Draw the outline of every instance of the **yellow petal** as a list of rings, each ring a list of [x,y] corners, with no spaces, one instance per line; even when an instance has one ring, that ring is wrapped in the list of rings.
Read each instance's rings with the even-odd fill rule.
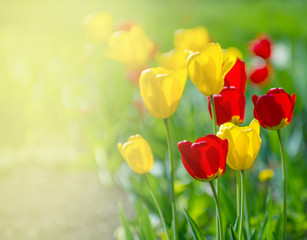
[[[133,25],[129,31],[123,30],[113,33],[109,38],[108,43],[108,47],[105,51],[104,54],[108,57],[117,61],[125,65],[129,68],[134,69],[138,69],[143,67],[148,64],[149,60],[153,57],[152,55],[154,51],[155,45],[153,41],[147,36],[144,30],[141,26],[137,25]]]
[[[200,91],[207,96],[219,93],[222,89],[224,85],[224,80],[222,74],[223,55],[223,51],[219,44],[210,43],[206,45],[206,46],[201,52],[197,52],[189,56],[187,60],[187,66],[190,79],[199,90]]]
[[[195,27],[197,28],[187,29],[180,29],[174,32],[174,45],[175,49],[182,51],[186,50],[195,51],[193,52],[200,51],[209,41],[209,35],[207,29],[203,27]]]
[[[250,168],[253,164],[258,154],[261,144],[261,139],[259,135],[259,121],[252,121],[250,125],[245,127],[240,127],[228,122],[220,126],[220,128],[217,135],[223,139],[228,139],[229,148],[227,156],[227,164],[232,168],[236,170],[244,170]]]
[[[249,127],[255,130],[258,135],[260,134],[260,125],[258,120],[257,119],[253,119],[250,124]]]
[[[225,53],[224,56],[223,60],[222,73],[223,79],[228,72],[229,72],[236,62],[237,58],[236,55],[235,55],[231,53]]]
[[[168,69],[173,70],[184,68],[186,67],[186,59],[185,54],[183,51],[179,51],[174,49],[170,51],[162,54],[161,53],[157,55],[157,60],[159,64],[160,65]]]
[[[229,47],[231,48],[227,48],[225,54],[225,55],[230,54],[234,55],[234,56],[242,61],[243,61],[243,56],[242,52],[238,49],[234,47]]]

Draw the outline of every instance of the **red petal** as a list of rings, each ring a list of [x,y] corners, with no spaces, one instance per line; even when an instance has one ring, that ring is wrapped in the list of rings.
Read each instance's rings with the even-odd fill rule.
[[[226,74],[224,81],[224,86],[232,86],[236,87],[239,91],[243,92],[245,91],[246,81],[246,76],[245,63],[242,61],[238,59],[237,60],[236,62],[230,71]]]
[[[275,99],[273,95],[269,94],[270,95],[266,95],[260,96],[256,104],[254,111],[255,118],[259,120],[261,126],[265,127],[263,128],[270,127],[278,126],[284,117],[284,113],[281,105],[275,101]]]
[[[217,120],[217,124],[219,125],[223,124],[232,120],[233,116],[239,116],[242,122],[244,120],[245,108],[245,98],[244,94],[234,87],[224,87],[220,94],[213,95],[214,103],[215,101],[215,107]],[[210,107],[209,110],[210,112]]]

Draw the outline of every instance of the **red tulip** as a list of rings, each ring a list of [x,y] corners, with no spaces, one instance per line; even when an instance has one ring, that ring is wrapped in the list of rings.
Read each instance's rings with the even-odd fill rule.
[[[272,42],[269,36],[265,35],[260,35],[260,36],[250,42],[249,45],[250,50],[257,56],[267,59],[271,56],[271,50]]]
[[[267,64],[265,64],[257,67],[251,70],[250,76],[249,77],[251,81],[252,82],[258,85],[265,85],[269,77],[269,69]]]
[[[239,125],[243,122],[245,113],[245,97],[243,93],[236,88],[234,87],[224,87],[222,91],[218,94],[213,95],[214,102],[215,106],[217,123],[219,126],[227,122],[231,122],[235,124]],[[207,99],[208,101],[208,106],[210,115],[212,119],[211,101],[209,96]]]
[[[259,97],[255,95],[252,98],[254,105],[254,116],[259,122],[262,127],[273,130],[280,129],[286,126],[290,123],[293,116],[293,113],[296,97],[295,93],[291,96],[287,93],[281,88],[273,88],[268,91],[266,95],[263,95]]]
[[[194,178],[201,181],[210,181],[217,178],[221,176],[225,173],[226,165],[226,160],[228,149],[228,144],[227,139],[223,140],[212,134],[206,135],[208,136],[198,138],[194,144],[186,140],[178,143],[178,147],[181,153],[182,161],[184,166],[190,175]]]
[[[239,59],[238,58],[236,62],[234,65],[231,69],[226,75],[224,79],[224,86],[232,86],[236,87],[239,91],[244,92],[245,92],[246,80],[246,76],[245,63]]]

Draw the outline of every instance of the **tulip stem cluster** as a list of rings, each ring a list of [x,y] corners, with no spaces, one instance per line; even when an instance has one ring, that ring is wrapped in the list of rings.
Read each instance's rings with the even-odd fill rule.
[[[177,240],[176,219],[176,205],[175,201],[174,182],[175,175],[174,170],[174,164],[172,151],[170,135],[169,127],[168,123],[168,119],[164,119],[164,121],[166,132],[168,148],[169,155],[170,171],[171,192],[172,208],[172,223],[174,240]]]
[[[281,155],[282,167],[282,173],[283,191],[283,228],[282,239],[286,240],[286,231],[287,213],[287,189],[286,182],[287,184],[286,170],[284,154],[283,146],[281,138],[280,130],[279,129],[277,130],[279,141],[280,151]]]
[[[242,240],[243,238],[243,221],[244,205],[244,170],[242,170],[240,171],[241,175],[241,202],[240,213],[240,217],[239,234],[239,240]]]
[[[220,232],[220,238],[218,238],[222,240],[224,239],[223,230],[222,217],[219,201],[217,194],[217,193],[214,186],[213,181],[209,181],[209,183],[211,187],[213,194],[216,204],[218,212],[219,217],[218,220],[219,218]]]
[[[152,188],[148,179],[147,174],[144,174],[145,179],[150,191],[152,197],[158,210],[162,223],[164,230],[165,231],[167,240],[169,240],[169,238],[167,228],[166,226],[164,217],[157,200],[153,192]]]

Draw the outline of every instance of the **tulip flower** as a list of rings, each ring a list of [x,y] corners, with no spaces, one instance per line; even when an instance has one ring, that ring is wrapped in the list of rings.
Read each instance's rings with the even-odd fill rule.
[[[267,81],[269,78],[269,66],[266,64],[262,64],[262,65],[254,67],[250,72],[249,79],[250,79],[252,83],[263,86],[264,85],[269,81]]]
[[[249,45],[250,50],[257,56],[267,59],[271,56],[271,52],[272,42],[269,36],[262,34],[255,39],[250,42]]]
[[[233,86],[243,93],[245,92],[246,80],[246,76],[245,63],[238,58],[237,59],[234,65],[233,66],[225,76],[224,81],[224,86]]]
[[[118,148],[121,154],[132,170],[139,174],[144,174],[145,180],[148,186],[153,199],[156,205],[158,211],[161,218],[162,224],[166,234],[167,240],[169,240],[168,232],[166,226],[164,217],[162,212],[149,181],[147,174],[152,168],[154,161],[152,152],[150,147],[148,143],[141,135],[137,134],[132,136],[128,138],[127,142],[123,144],[121,143],[118,144]]]
[[[286,164],[285,162],[283,146],[281,138],[280,129],[286,126],[292,121],[293,113],[296,97],[294,93],[291,96],[287,93],[281,88],[272,88],[266,94],[259,97],[255,95],[252,98],[254,105],[254,114],[255,118],[259,120],[261,126],[267,129],[273,130],[277,130],[281,155],[282,165],[283,194],[283,239],[286,239],[286,231],[287,213],[286,194],[287,196],[286,185],[287,181],[286,174]]]
[[[219,44],[211,43],[206,45],[206,46],[201,52],[197,52],[192,54],[188,57],[187,62],[188,73],[191,80],[194,84],[204,95],[209,96],[219,93],[222,89],[224,85],[224,77],[234,64],[236,58],[225,57],[222,49]]]
[[[241,205],[239,210],[240,214],[239,218],[240,222],[239,227],[239,240],[242,240],[243,226],[244,198],[245,193],[244,190],[244,170],[250,168],[254,162],[258,154],[261,145],[260,130],[260,126],[258,120],[254,119],[249,126],[243,127],[238,127],[232,123],[228,122],[220,126],[219,132],[216,134],[222,139],[227,139],[229,144],[229,151],[227,157],[227,162],[228,166],[235,170],[240,170],[241,180],[240,179],[241,187],[237,181],[238,187],[237,189],[241,189],[240,200],[237,198],[238,205]]]
[[[261,171],[258,176],[259,180],[263,182],[266,181],[267,181],[273,177],[274,175],[274,171],[270,169],[265,169]]]
[[[176,110],[183,93],[186,82],[187,77],[187,73],[186,69],[174,70],[168,70],[162,67],[157,67],[144,70],[141,74],[140,79],[140,92],[146,107],[149,113],[155,117],[161,119],[166,119],[173,115]]]
[[[227,140],[223,140],[212,134],[206,135],[208,136],[198,138],[194,143],[187,141],[186,140],[178,143],[178,147],[181,154],[183,164],[186,169],[191,176],[195,179],[201,181],[209,181],[210,187],[211,187],[216,204],[217,210],[217,218],[219,222],[219,226],[217,223],[217,236],[221,235],[220,236],[222,240],[223,240],[223,228],[221,211],[219,203],[218,196],[213,183],[213,180],[218,178],[224,175],[226,167],[226,158],[228,150],[228,144]]]
[[[288,125],[291,121],[293,116],[293,112],[295,103],[296,95],[294,94],[291,96],[287,93],[281,88],[273,88],[268,91],[266,95],[263,95],[259,97],[255,95],[252,98],[254,105],[254,117],[259,120],[261,126],[267,129],[275,130],[280,129]]]
[[[141,135],[137,134],[130,137],[128,139],[126,143],[120,143],[118,144],[118,148],[120,152],[124,159],[133,171],[139,174],[144,174],[150,171],[154,163],[153,156],[151,149],[148,143],[147,142]]]
[[[228,150],[228,144],[227,140],[223,140],[212,134],[210,134],[205,137],[200,137],[193,143],[186,140],[178,143],[178,147],[181,153],[183,165],[191,176],[197,180],[202,181],[211,181],[221,176],[225,173],[226,165],[226,158]]]
[[[114,28],[114,20],[112,15],[106,12],[97,12],[99,13],[94,13],[86,17],[86,18],[83,23],[84,26],[90,38],[91,38],[95,41],[104,43],[111,34]]]
[[[108,41],[108,48],[105,52],[106,56],[123,64],[128,68],[133,69],[140,69],[146,66],[151,59],[153,58],[153,54],[156,49],[154,42],[147,36],[144,30],[141,26],[137,25],[133,25],[130,29],[126,30],[121,30],[114,33],[110,37]]]
[[[207,29],[203,27],[194,27],[196,28],[188,29],[180,29],[174,32],[174,46],[176,50],[183,52],[186,50],[193,51],[193,52],[200,51],[209,41],[209,35]]]
[[[157,62],[158,62],[160,66],[167,68],[165,69],[175,70],[183,68],[187,67],[186,66],[186,58],[184,52],[173,49],[173,50],[170,51],[162,54],[157,54]]]
[[[219,126],[227,122],[231,122],[237,125],[239,125],[244,121],[245,109],[245,98],[244,94],[234,87],[224,87],[222,91],[218,94],[213,95],[214,102],[216,113],[216,117],[217,125]],[[207,97],[208,103],[208,107],[211,118],[212,118],[211,100],[210,97]]]
[[[258,120],[254,119],[249,126],[243,127],[236,126],[235,124],[228,122],[220,126],[219,132],[216,134],[222,139],[227,139],[229,144],[229,151],[227,157],[227,163],[232,169],[237,170],[246,170],[252,166],[258,154],[261,145],[260,130],[260,126]]]

